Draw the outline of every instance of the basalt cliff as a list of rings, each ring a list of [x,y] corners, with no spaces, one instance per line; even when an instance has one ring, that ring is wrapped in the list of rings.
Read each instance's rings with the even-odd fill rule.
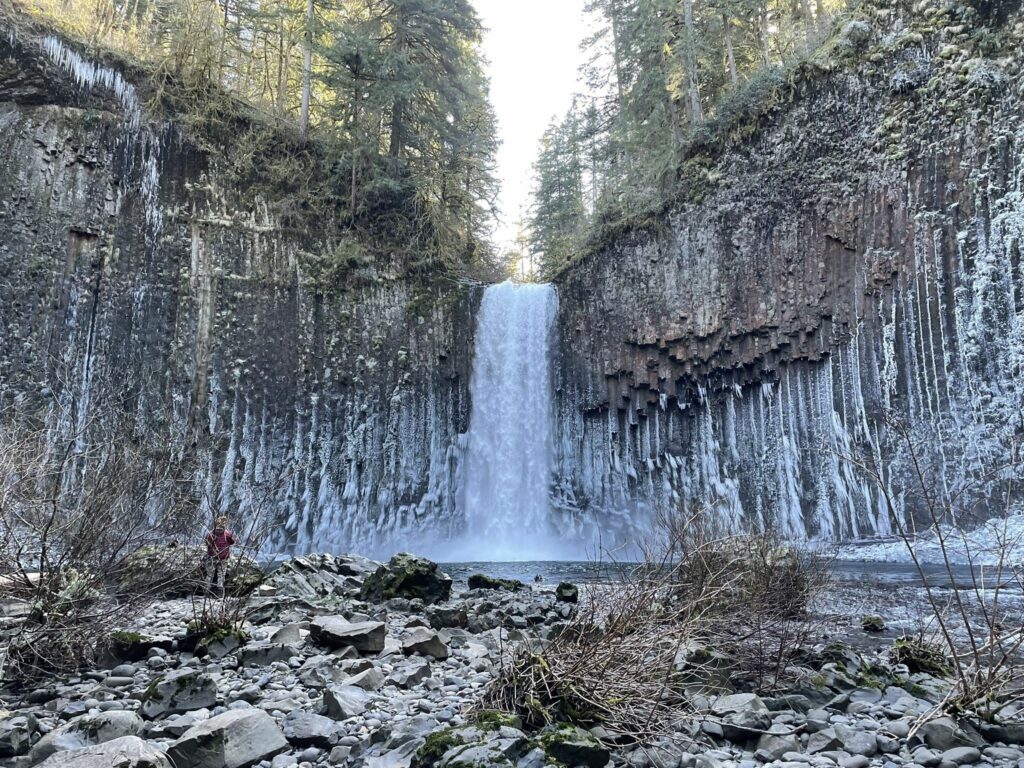
[[[717,129],[715,142],[695,142],[683,167],[692,193],[642,224],[609,237],[560,276],[559,499],[569,519],[586,528],[589,508],[635,511],[635,506],[709,508],[728,525],[753,522],[774,526],[784,535],[841,538],[891,532],[892,515],[878,484],[858,464],[879,474],[898,513],[922,511],[913,458],[947,490],[969,488],[981,511],[1006,488],[993,470],[1009,461],[1024,432],[1024,266],[1020,257],[1024,232],[1024,80],[1021,75],[1024,22],[1017,4],[914,3],[865,5],[815,56],[766,89],[756,110]]]

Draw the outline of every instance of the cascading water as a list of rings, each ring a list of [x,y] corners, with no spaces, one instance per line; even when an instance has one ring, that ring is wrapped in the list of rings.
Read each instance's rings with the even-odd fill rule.
[[[461,502],[466,528],[455,539],[449,558],[462,560],[542,560],[564,556],[551,522],[550,490],[553,450],[553,416],[552,348],[558,297],[552,285],[504,283],[485,289],[478,322],[471,387],[472,407]]]

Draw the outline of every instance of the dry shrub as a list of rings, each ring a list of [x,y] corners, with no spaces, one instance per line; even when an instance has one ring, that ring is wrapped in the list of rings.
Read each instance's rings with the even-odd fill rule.
[[[478,705],[480,709],[515,713],[528,725],[538,727],[560,720],[585,725],[599,724],[616,737],[643,741],[660,736],[680,736],[681,722],[694,714],[689,703],[694,695],[727,686],[729,678],[743,677],[758,683],[778,684],[800,644],[799,633],[788,628],[802,623],[810,595],[823,585],[828,569],[815,558],[799,554],[768,534],[721,535],[703,514],[677,514],[661,519],[662,538],[658,543],[644,548],[644,562],[634,567],[622,566],[613,582],[586,591],[577,613],[552,640],[515,649],[503,662],[502,668]]]
[[[171,459],[165,447],[135,433],[120,409],[93,406],[87,419],[60,410],[58,402],[43,421],[15,413],[0,414],[0,573],[6,597],[25,614],[13,628],[0,664],[0,677],[27,682],[92,661],[106,634],[137,609],[144,595],[120,591],[116,588],[126,553],[166,536],[165,526],[187,524],[192,510],[183,491],[187,486],[186,469]]]
[[[932,714],[972,712],[986,719],[1020,696],[1024,686],[1024,632],[1018,611],[1008,595],[1024,586],[1020,565],[1013,562],[1012,554],[1019,544],[1008,522],[1013,513],[1022,466],[1016,443],[1008,444],[1002,461],[991,460],[979,474],[958,480],[948,477],[944,460],[933,466],[926,458],[932,454],[922,443],[944,441],[944,434],[915,435],[901,419],[890,414],[885,418],[888,434],[904,467],[897,471],[895,460],[881,467],[871,453],[862,457],[843,456],[864,473],[877,485],[892,522],[924,586],[934,638],[908,640],[896,654],[914,654],[952,672],[955,686]],[[919,554],[916,540],[924,533],[936,539],[943,578],[952,586],[944,600]],[[964,523],[994,514],[988,524],[995,536],[984,552],[979,551]],[[957,568],[961,563],[968,571],[964,579]],[[985,566],[982,554],[990,561]]]

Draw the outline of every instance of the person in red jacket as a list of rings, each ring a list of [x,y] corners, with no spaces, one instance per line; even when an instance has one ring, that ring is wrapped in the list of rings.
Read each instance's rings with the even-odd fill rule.
[[[207,552],[207,558],[206,562],[208,578],[208,589],[212,593],[215,586],[220,597],[224,597],[224,588],[225,574],[231,553],[231,547],[236,543],[233,533],[227,529],[227,517],[220,516],[216,518],[214,528],[207,533],[205,537]]]

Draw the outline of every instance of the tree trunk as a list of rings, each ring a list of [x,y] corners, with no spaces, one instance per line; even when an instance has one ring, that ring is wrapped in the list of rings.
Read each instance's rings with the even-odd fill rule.
[[[734,88],[738,85],[738,78],[732,38],[732,32],[731,23],[728,16],[723,15],[724,40],[725,44],[729,77],[731,87]]]
[[[692,0],[684,0],[684,19],[686,31],[686,62],[691,124],[696,125],[700,124],[704,118],[698,89],[697,76],[697,65],[695,53],[695,34],[692,4]]]
[[[404,121],[404,99],[399,97],[395,99],[392,110],[390,132],[390,138],[389,153],[390,157],[395,158],[400,157],[402,146],[402,136]]]
[[[764,63],[768,66],[771,62],[769,43],[768,20],[768,12],[766,4],[762,3],[759,7],[758,11],[759,21],[759,37]]]
[[[279,17],[278,35],[277,79],[276,108],[278,119],[283,118],[285,111],[285,40],[284,23],[283,18]]]
[[[307,0],[306,13],[305,44],[303,66],[303,76],[300,121],[300,133],[304,136],[308,133],[311,92],[311,81],[314,11],[314,0]]]

